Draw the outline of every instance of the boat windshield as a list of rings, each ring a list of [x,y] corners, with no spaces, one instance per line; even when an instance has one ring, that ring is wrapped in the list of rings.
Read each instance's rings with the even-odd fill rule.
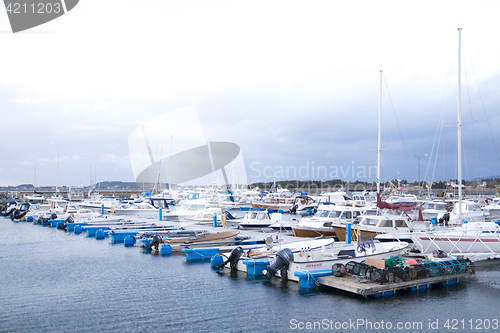
[[[330,211],[329,217],[332,218],[336,218],[340,217],[341,213],[340,211],[332,211],[331,213]]]
[[[446,204],[442,204],[430,203],[426,205],[426,209],[428,209],[444,211],[446,210]]]
[[[316,213],[317,218],[318,217],[328,217],[329,213],[328,211],[320,210]]]
[[[377,224],[378,220],[378,219],[369,218],[365,218],[360,224],[372,226],[375,226]]]

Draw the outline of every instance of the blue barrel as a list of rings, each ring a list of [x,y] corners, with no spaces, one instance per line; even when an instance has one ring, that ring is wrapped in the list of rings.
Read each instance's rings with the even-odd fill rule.
[[[126,247],[130,246],[134,246],[136,242],[136,239],[132,236],[126,236],[124,240],[124,244]]]
[[[172,249],[171,245],[167,244],[165,244],[161,246],[160,251],[160,255],[168,255],[172,254]]]
[[[211,267],[216,267],[223,263],[224,261],[224,260],[223,256],[217,254],[211,258]]]
[[[105,238],[104,230],[102,229],[98,229],[95,234],[96,239],[100,240]]]

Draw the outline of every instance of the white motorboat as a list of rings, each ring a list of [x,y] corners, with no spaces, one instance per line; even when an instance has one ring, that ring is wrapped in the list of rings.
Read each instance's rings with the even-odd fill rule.
[[[447,212],[447,208],[450,207],[451,209],[451,203],[449,203],[442,201],[425,201],[423,205],[422,215],[425,221],[426,220],[430,220],[434,218],[437,220],[439,215],[443,216],[442,215]]]
[[[94,200],[85,200],[77,204],[81,207],[84,208],[88,208],[98,212],[102,212],[102,210],[106,211],[110,211],[112,207],[115,208],[122,205],[123,203],[119,196],[100,196],[98,199]]]
[[[255,208],[246,212],[243,218],[239,219],[231,220],[231,224],[237,224],[238,228],[249,229],[260,229],[269,227],[272,223],[270,215],[267,209],[261,208]]]
[[[455,201],[452,211],[448,213],[442,213],[438,215],[438,220],[443,219],[447,224],[452,225],[460,225],[464,222],[483,222],[489,215],[489,211],[483,211],[479,205],[475,202],[467,200],[460,200],[456,202]],[[459,212],[459,209],[461,205],[461,212]]]
[[[414,245],[420,252],[425,253],[433,252],[435,250],[441,250],[448,253],[458,252],[461,253],[470,253],[485,252],[498,255],[500,252],[500,226],[494,222],[472,222],[470,223],[465,223],[461,226],[453,228],[436,231],[422,232],[414,233],[411,235]]]
[[[498,198],[493,198],[491,202],[483,208],[483,211],[487,213],[488,213],[490,218],[500,218],[500,197],[496,197]]]
[[[367,207],[357,207],[341,205],[327,204],[322,204],[318,206],[318,210],[314,216],[302,218],[293,229],[294,235],[298,237],[336,236],[333,226],[336,225],[343,225],[347,223],[352,223],[356,218],[364,213]]]
[[[389,242],[383,243],[369,239],[364,241],[348,244],[325,239],[317,239],[313,240],[294,242],[286,244],[282,244],[278,251],[274,245],[270,255],[263,251],[257,251],[253,250],[250,254],[243,253],[232,266],[238,270],[246,272],[248,266],[257,265],[259,260],[268,259],[269,263],[267,270],[262,272],[268,279],[275,275],[280,277],[284,272],[288,280],[298,281],[298,277],[295,276],[295,272],[304,271],[331,270],[333,264],[340,263],[344,264],[353,261],[361,261],[368,258],[377,259],[383,259],[397,255],[410,245],[406,242]],[[286,263],[286,267],[280,266],[279,261]],[[225,263],[227,268],[231,267],[230,261]],[[231,259],[229,254],[225,254],[224,257]]]
[[[193,222],[188,219],[202,212],[208,207],[210,206],[206,199],[200,199],[199,193],[190,193],[187,200],[182,201],[179,206],[175,209],[171,210],[162,216],[164,220],[181,222]]]

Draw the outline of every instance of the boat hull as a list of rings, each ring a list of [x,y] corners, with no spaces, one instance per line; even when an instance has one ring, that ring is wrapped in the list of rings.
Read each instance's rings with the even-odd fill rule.
[[[336,231],[332,228],[318,228],[298,227],[298,226],[292,228],[293,232],[296,237],[303,237],[312,238],[321,236],[332,237],[336,236]]]

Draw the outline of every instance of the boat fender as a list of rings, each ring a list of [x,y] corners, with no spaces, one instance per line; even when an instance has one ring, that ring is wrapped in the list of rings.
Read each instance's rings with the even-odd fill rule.
[[[230,266],[231,270],[235,270],[237,267],[238,262],[240,258],[244,251],[242,247],[238,246],[232,250],[227,260],[217,266],[217,270],[222,268],[228,263],[230,263]]]
[[[293,253],[289,248],[286,248],[281,250],[276,254],[276,258],[275,262],[271,265],[267,266],[265,271],[262,272],[269,281],[275,275],[279,269],[281,276],[283,280],[287,279],[288,270],[290,263],[294,260]]]

